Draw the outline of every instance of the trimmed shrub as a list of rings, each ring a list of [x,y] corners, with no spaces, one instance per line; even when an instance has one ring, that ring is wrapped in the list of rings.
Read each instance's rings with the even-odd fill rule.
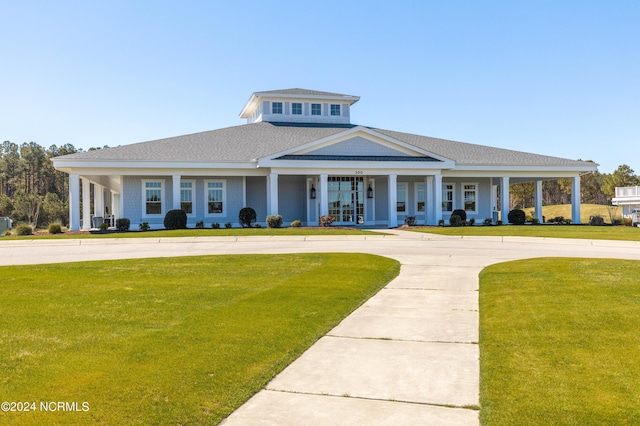
[[[122,232],[127,231],[130,229],[130,219],[126,218],[118,218],[120,219],[116,219],[115,226],[117,230]]]
[[[484,225],[492,225],[493,221],[492,218],[485,218],[483,222]]]
[[[632,219],[633,218],[628,217],[627,218],[623,218],[621,222],[621,225],[626,226],[632,226],[634,225]]]
[[[198,221],[195,226],[197,230],[198,229],[204,229],[204,221],[200,220],[202,221]]]
[[[456,209],[452,212],[452,216],[455,215],[459,216],[464,223],[467,219],[467,215],[465,210],[461,209]]]
[[[187,215],[185,211],[180,209],[174,209],[167,212],[164,219],[164,227],[169,230],[182,229],[187,229]]]
[[[439,219],[438,224],[438,226],[440,226],[444,227],[445,223],[445,220],[443,219]]]
[[[228,229],[232,228],[232,223],[228,222],[224,224],[225,228]]]
[[[335,221],[335,217],[328,215],[324,215],[326,216],[321,216],[319,220],[319,225],[323,227],[327,227],[332,226],[333,222]]]
[[[58,234],[62,233],[62,229],[61,224],[57,223],[52,223],[48,226],[48,230],[49,234]]]
[[[458,227],[462,226],[464,222],[460,216],[456,214],[452,214],[450,218],[449,222],[452,227]]]
[[[255,222],[257,217],[256,213],[254,209],[250,207],[245,207],[240,210],[238,218],[239,222],[242,227],[251,227],[253,222]]]
[[[471,226],[474,226],[475,224],[475,218],[471,218],[468,223],[470,227]]]
[[[16,234],[20,236],[34,235],[33,234],[33,230],[31,226],[29,225],[18,225],[16,228]]]
[[[257,228],[262,228],[262,226],[258,223],[257,223],[252,227]]]
[[[598,215],[594,215],[589,218],[589,225],[596,226],[600,226],[605,224],[604,218],[602,216]]]
[[[150,230],[150,226],[148,222],[143,222],[139,224],[139,230],[143,231],[147,231]]]
[[[275,215],[270,215],[266,217],[266,222],[268,227],[271,228],[279,228],[282,226],[282,222],[283,220],[281,215],[277,214]]]
[[[404,221],[405,224],[409,226],[415,226],[416,224],[416,217],[414,216],[407,216]]]
[[[526,215],[524,211],[519,209],[513,209],[515,210],[511,210],[508,214],[508,222],[515,225],[522,225],[525,223],[526,219]]]
[[[109,225],[106,223],[104,222],[99,225],[99,229],[102,231],[106,231],[108,229]]]
[[[302,224],[300,220],[295,220],[291,222],[290,226],[293,227],[301,227]]]
[[[211,228],[214,229],[220,229],[220,223],[215,222],[211,224]]]

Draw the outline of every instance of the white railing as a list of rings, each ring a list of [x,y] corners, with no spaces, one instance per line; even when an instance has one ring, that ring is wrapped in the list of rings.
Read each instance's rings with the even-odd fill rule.
[[[640,186],[634,186],[632,187],[616,187],[615,190],[615,196],[616,198],[625,197],[636,197],[640,196]]]

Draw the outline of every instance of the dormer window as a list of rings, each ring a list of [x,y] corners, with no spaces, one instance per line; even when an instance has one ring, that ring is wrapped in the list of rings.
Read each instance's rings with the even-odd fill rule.
[[[302,113],[302,103],[292,103],[292,114],[295,115],[301,115]]]
[[[316,104],[312,103],[311,106],[311,115],[321,115],[321,104]]]
[[[283,109],[282,102],[273,102],[272,105],[272,114],[281,114],[283,113]]]
[[[331,104],[330,108],[330,112],[331,116],[340,116],[340,105],[338,104]]]

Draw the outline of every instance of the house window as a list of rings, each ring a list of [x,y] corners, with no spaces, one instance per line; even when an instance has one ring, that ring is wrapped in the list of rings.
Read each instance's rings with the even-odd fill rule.
[[[454,188],[453,184],[442,184],[442,212],[453,212]]]
[[[408,184],[404,183],[397,183],[397,213],[406,213],[407,195],[407,188]]]
[[[181,201],[180,208],[188,215],[193,215],[193,181],[181,181],[180,197]]]
[[[416,213],[424,213],[425,211],[426,204],[425,199],[426,201],[425,194],[425,185],[423,184],[416,184],[415,189],[416,209]]]
[[[311,115],[321,115],[321,104],[311,104]]]
[[[477,213],[477,196],[478,192],[476,183],[463,183],[463,200],[464,208],[465,212],[472,213]]]
[[[283,113],[283,109],[282,102],[272,102],[272,114],[281,114]]]
[[[143,192],[144,207],[143,205],[144,216],[161,216],[163,211],[162,204],[164,196],[163,180],[153,181],[143,181],[143,182]]]
[[[292,103],[292,114],[295,115],[301,115],[302,113],[302,103]]]
[[[222,216],[225,212],[224,208],[226,203],[225,198],[225,181],[219,180],[214,181],[206,181],[206,193],[205,191],[207,209],[206,214],[212,216]]]
[[[331,107],[330,112],[331,116],[340,116],[340,105],[338,104],[331,104]]]

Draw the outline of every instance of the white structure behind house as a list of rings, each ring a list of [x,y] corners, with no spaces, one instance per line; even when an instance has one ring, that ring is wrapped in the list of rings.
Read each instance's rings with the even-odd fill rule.
[[[635,186],[631,187],[615,187],[615,196],[612,200],[612,205],[617,205],[622,207],[622,217],[631,219],[634,226],[640,226],[640,186]]]

